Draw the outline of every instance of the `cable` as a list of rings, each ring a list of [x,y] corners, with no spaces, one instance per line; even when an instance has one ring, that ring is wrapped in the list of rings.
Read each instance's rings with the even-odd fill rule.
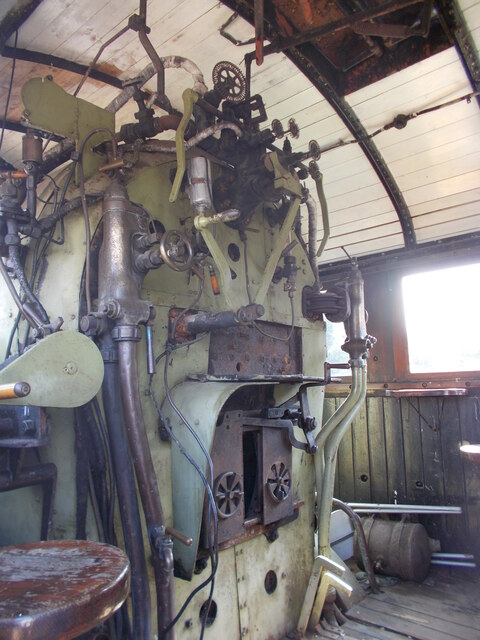
[[[212,492],[214,476],[213,463],[209,453],[196,432],[174,402],[169,389],[168,380],[168,358],[166,358],[164,368],[164,385],[167,398],[172,408],[187,428],[196,441],[206,458],[209,469],[210,481],[210,486],[202,472],[202,475],[206,483],[205,487],[209,498],[209,510],[207,520],[207,534],[209,545],[212,568],[211,577],[212,586],[211,587],[204,618],[202,620],[202,627],[200,640],[203,639],[205,624],[213,596],[214,580],[218,564],[218,515],[214,497]],[[213,548],[212,550],[211,527],[211,519],[212,515],[214,519],[214,529]],[[202,471],[198,468],[197,471]]]
[[[6,101],[2,127],[0,138],[0,151],[2,146],[3,142],[4,135],[7,117],[9,104],[11,96],[12,89],[16,63],[16,56],[18,37],[18,29],[16,29],[15,34],[14,46],[14,50],[12,62],[12,66],[9,85]]]
[[[210,555],[212,566],[211,572],[207,579],[200,584],[191,592],[174,618],[167,626],[164,630],[159,633],[159,638],[164,637],[177,623],[183,614],[186,608],[196,594],[210,583],[212,583],[209,599],[209,603],[213,594],[213,586],[218,564],[218,547],[217,543],[218,533],[218,515],[212,490],[208,481],[205,475],[196,462],[175,435],[169,424],[165,419],[154,393],[153,386],[153,374],[151,374],[149,380],[149,392],[159,417],[167,432],[172,440],[178,447],[182,454],[195,469],[199,475],[205,488],[209,500],[209,504],[212,508],[214,523],[214,551]],[[207,528],[211,529],[210,518],[207,523]],[[202,629],[201,638],[203,637],[204,621],[202,621]],[[208,605],[207,613],[210,606]]]
[[[292,336],[295,326],[295,317],[294,302],[293,297],[290,297],[291,311],[291,317],[292,317],[290,329],[288,335],[285,337],[281,337],[270,334],[261,329],[257,322],[253,322],[255,329],[260,332],[264,336],[274,340],[285,342],[289,342]]]
[[[174,322],[171,330],[168,335],[169,340],[173,341],[178,323],[192,308],[196,306],[200,299],[203,292],[204,281],[200,279],[200,283],[199,290],[195,299],[191,302],[189,306],[184,309],[177,317]]]
[[[101,411],[97,397],[94,397],[92,401],[91,400],[94,415],[99,426],[103,441],[108,463],[109,471],[109,475],[110,495],[108,511],[108,531],[110,540],[113,544],[115,539],[114,526],[114,516],[115,494],[115,484],[113,474],[113,463],[110,446],[106,425]]]
[[[90,264],[91,252],[90,248],[91,236],[89,217],[86,198],[84,176],[82,163],[81,160],[78,164],[78,178],[81,201],[83,215],[84,217],[86,250],[85,273],[85,294],[86,298],[87,314],[91,313],[90,275]]]

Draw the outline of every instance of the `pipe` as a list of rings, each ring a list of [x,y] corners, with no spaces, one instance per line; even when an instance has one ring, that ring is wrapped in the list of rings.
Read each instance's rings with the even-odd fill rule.
[[[305,202],[308,214],[308,254],[311,268],[314,274],[315,282],[314,287],[316,291],[320,291],[320,282],[318,266],[316,246],[317,236],[317,210],[315,201],[309,191]]]
[[[119,507],[126,550],[131,566],[131,585],[133,628],[135,629],[135,636],[141,640],[150,640],[152,636],[151,625],[151,609],[149,583],[144,549],[142,528],[135,486],[135,479],[131,463],[121,402],[118,368],[118,363],[113,360],[105,360],[105,372],[102,387],[103,403],[108,430],[108,434],[112,455],[115,478],[118,494]],[[109,338],[105,338],[102,347],[104,353],[110,352],[115,348]]]
[[[316,465],[317,487],[320,497],[320,501],[317,508],[318,528],[318,539],[319,555],[330,557],[330,548],[329,541],[331,508],[333,496],[335,469],[335,463],[339,445],[346,431],[365,400],[367,384],[367,377],[366,366],[364,362],[352,361],[352,386],[350,394],[340,408],[343,417],[336,421],[337,425],[335,429],[331,429],[331,433],[327,438],[323,449],[324,455],[324,473],[318,473],[318,467],[323,465]],[[323,429],[317,438],[317,445],[320,439]],[[319,447],[320,457],[317,453],[320,462],[322,451]]]
[[[171,546],[160,548],[156,546],[158,540],[154,538],[160,528],[165,527],[165,521],[156,477],[145,427],[140,399],[138,379],[138,368],[136,351],[137,347],[135,340],[124,339],[118,341],[119,368],[120,383],[126,428],[133,459],[137,481],[151,543],[157,594],[157,612],[159,633],[175,617],[174,602],[173,558]],[[165,640],[173,640],[176,636],[173,628],[165,636]]]
[[[363,563],[372,591],[375,593],[379,591],[371,559],[368,552],[367,543],[360,516],[347,504],[340,500],[333,497],[332,506],[341,509],[351,519],[357,535],[357,540]]]
[[[185,58],[178,56],[167,56],[159,58],[163,65],[164,69],[172,68],[183,69],[192,75],[194,81],[193,90],[202,97],[208,90],[205,84],[203,74],[195,63]],[[132,85],[127,87],[113,100],[109,104],[106,108],[107,111],[115,113],[128,102],[135,92],[136,88],[144,85],[156,72],[155,68],[153,64],[149,64],[138,76],[139,83],[134,86]]]
[[[424,505],[402,504],[390,504],[368,503],[348,503],[350,507],[357,513],[400,513],[440,515],[443,514],[462,514],[462,508],[458,506],[444,506]]]
[[[195,146],[207,138],[211,136],[217,132],[225,129],[229,129],[233,131],[239,137],[243,137],[243,132],[241,128],[237,125],[233,123],[229,122],[222,122],[210,126],[200,132],[194,136],[188,139],[185,143],[185,151]]]
[[[328,211],[328,207],[323,188],[323,175],[317,168],[312,176],[315,182],[318,197],[320,204],[322,214],[323,236],[317,254],[317,260],[320,260],[327,242],[330,236],[330,227]]]
[[[20,286],[26,297],[30,302],[38,313],[41,321],[41,323],[48,324],[50,323],[47,313],[33,292],[29,284],[24,272],[20,257],[20,241],[18,238],[18,244],[9,244],[8,248],[9,258],[12,265],[13,271],[19,282]],[[18,231],[17,224],[9,219],[7,223],[9,235],[18,237]],[[18,304],[16,300],[15,301],[18,307]]]
[[[17,291],[13,283],[10,278],[6,267],[2,259],[0,257],[0,272],[11,294],[16,305],[21,313],[32,328],[37,328],[41,326],[41,322],[39,322],[35,316],[30,314],[29,310],[25,308]]]

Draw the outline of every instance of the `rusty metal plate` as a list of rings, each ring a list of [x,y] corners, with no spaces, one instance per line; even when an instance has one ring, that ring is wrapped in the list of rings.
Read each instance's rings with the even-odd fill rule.
[[[302,374],[302,344],[301,329],[295,328],[289,342],[284,342],[274,339],[279,337],[285,339],[290,331],[290,327],[273,323],[263,322],[257,322],[258,326],[271,337],[267,337],[255,329],[248,327],[234,327],[212,333],[210,344],[208,374],[216,376],[225,376],[246,377],[297,374]]]
[[[214,486],[213,490],[218,514],[218,544],[244,533],[245,516],[244,497],[243,452],[242,439],[243,435],[242,426],[242,412],[226,412],[223,420],[216,428],[211,454],[214,471]],[[202,546],[208,548],[208,542],[204,528],[202,532]],[[208,501],[206,499],[204,509],[204,523],[208,513]]]
[[[292,448],[289,442],[286,430],[282,429],[263,427],[261,431],[261,483],[263,498],[263,524],[266,525],[292,515],[294,511],[293,486],[294,481],[292,469]]]

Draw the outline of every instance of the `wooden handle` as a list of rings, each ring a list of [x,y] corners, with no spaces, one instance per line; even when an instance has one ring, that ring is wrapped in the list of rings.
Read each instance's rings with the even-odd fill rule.
[[[30,393],[31,389],[30,385],[26,382],[15,382],[17,383],[12,383],[0,385],[0,400],[11,399],[26,397]]]

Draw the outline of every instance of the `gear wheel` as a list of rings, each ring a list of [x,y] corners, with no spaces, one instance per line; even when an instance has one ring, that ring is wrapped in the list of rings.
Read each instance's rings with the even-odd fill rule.
[[[236,104],[242,102],[246,96],[246,81],[245,77],[239,68],[229,61],[221,61],[215,65],[212,74],[214,89],[220,94],[222,98]]]

